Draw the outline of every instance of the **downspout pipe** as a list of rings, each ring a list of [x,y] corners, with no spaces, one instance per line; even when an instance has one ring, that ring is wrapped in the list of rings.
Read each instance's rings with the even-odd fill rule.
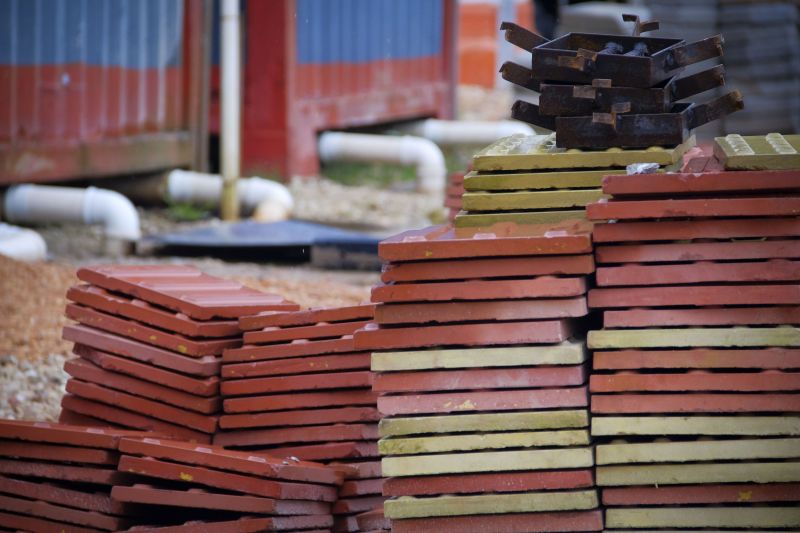
[[[241,45],[239,0],[221,0],[221,61],[220,70],[221,104],[220,159],[223,182],[220,208],[223,220],[236,220],[239,216],[239,208],[236,181],[240,174],[241,136]]]
[[[77,188],[24,184],[13,186],[6,192],[3,207],[4,216],[9,222],[27,224],[37,224],[53,222],[73,222],[102,225],[106,238],[123,243],[135,243],[141,236],[139,216],[133,204],[123,195],[114,191],[92,187],[84,189]]]
[[[318,151],[321,161],[326,162],[341,160],[371,162],[383,162],[416,166],[417,190],[421,192],[442,194],[445,186],[446,172],[445,158],[440,148],[430,140],[408,135],[398,136],[341,132],[323,132],[319,138]]]
[[[45,260],[47,253],[47,247],[43,238],[36,232],[30,229],[11,225],[0,222],[0,255],[6,256],[19,261],[31,262]]]
[[[530,126],[522,122],[509,120],[497,121],[466,121],[452,120],[427,119],[399,125],[395,128],[404,133],[421,137],[428,139],[440,146],[459,145],[477,145],[484,146],[492,143],[502,138],[517,134],[534,135],[534,131]]]

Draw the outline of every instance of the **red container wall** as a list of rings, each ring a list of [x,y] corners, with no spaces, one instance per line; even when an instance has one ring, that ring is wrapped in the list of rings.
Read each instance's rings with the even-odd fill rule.
[[[318,174],[317,135],[323,130],[360,127],[420,117],[451,118],[454,110],[454,86],[455,0],[284,0],[267,2],[248,0],[245,10],[246,30],[244,107],[243,114],[243,173],[277,173],[283,176]],[[212,130],[218,122],[215,87],[212,91]]]
[[[197,133],[195,127],[200,108],[193,89],[203,81],[195,78],[201,73],[199,40],[193,37],[203,14],[201,2],[194,0],[90,0],[75,1],[49,0],[0,0],[0,183],[43,181],[140,172],[190,164]]]

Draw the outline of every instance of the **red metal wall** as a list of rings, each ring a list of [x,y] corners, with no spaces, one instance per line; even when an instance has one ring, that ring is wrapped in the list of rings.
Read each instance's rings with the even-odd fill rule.
[[[200,108],[196,89],[203,81],[199,78],[201,61],[198,33],[203,12],[200,0],[85,0],[77,3],[58,0],[3,0],[0,4],[0,184],[27,181],[43,181],[140,172],[190,164],[198,133],[196,126]]]
[[[325,130],[360,127],[419,117],[451,118],[454,109],[455,67],[455,0],[276,0],[272,1],[248,0],[245,7],[245,51],[242,167],[244,173],[276,173],[283,176],[314,175],[319,171],[316,143],[318,133]],[[211,95],[211,130],[218,131],[218,85],[213,85]],[[216,69],[212,67],[212,83],[218,83]]]

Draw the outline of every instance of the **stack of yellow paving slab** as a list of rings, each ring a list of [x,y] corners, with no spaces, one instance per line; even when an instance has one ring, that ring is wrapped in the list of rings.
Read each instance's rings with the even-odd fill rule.
[[[374,323],[355,333],[358,350],[372,350],[373,390],[378,393],[379,429],[385,502],[384,515],[391,520],[392,532],[441,531],[468,532],[601,531],[602,519],[592,473],[593,454],[589,444],[586,379],[587,351],[580,335],[582,318],[586,315],[585,299],[586,275],[592,272],[590,227],[586,221],[541,227],[507,224],[481,229],[438,227],[406,232],[380,243],[379,254],[388,262],[382,275],[386,284],[373,290],[372,298],[377,304]]]
[[[656,147],[634,150],[611,149],[598,151],[561,149],[555,147],[555,134],[530,136],[516,135],[499,140],[474,156],[473,170],[465,176],[463,184],[465,191],[462,197],[462,211],[456,216],[455,223],[457,227],[487,226],[499,222],[514,222],[526,224],[548,223],[585,218],[584,208],[587,204],[605,198],[601,188],[601,181],[604,175],[626,172],[626,165],[638,163],[657,163],[661,168],[673,169],[680,165],[682,155],[694,145],[694,138],[679,146],[671,148]]]
[[[597,289],[590,291],[589,306],[604,309],[604,329],[589,332],[588,344],[594,355],[590,385],[593,440],[596,444],[596,480],[606,512],[606,528],[611,531],[700,530],[798,530],[800,526],[800,326],[800,231],[800,170],[791,170],[797,151],[775,135],[755,139],[733,136],[716,139],[715,152],[720,160],[707,162],[704,173],[610,176],[602,183],[613,199],[587,207],[590,219],[614,221],[594,226]],[[721,165],[743,169],[720,171]]]

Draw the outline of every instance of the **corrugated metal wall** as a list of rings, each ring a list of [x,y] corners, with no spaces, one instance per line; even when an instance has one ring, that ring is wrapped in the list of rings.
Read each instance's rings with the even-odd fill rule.
[[[0,155],[4,160],[0,172],[27,172],[36,175],[29,167],[7,166],[20,164],[9,151],[25,145],[41,150],[43,143],[53,143],[64,149],[95,141],[147,134],[187,130],[184,51],[184,0],[0,0]],[[48,175],[73,174],[75,169],[53,169]]]

